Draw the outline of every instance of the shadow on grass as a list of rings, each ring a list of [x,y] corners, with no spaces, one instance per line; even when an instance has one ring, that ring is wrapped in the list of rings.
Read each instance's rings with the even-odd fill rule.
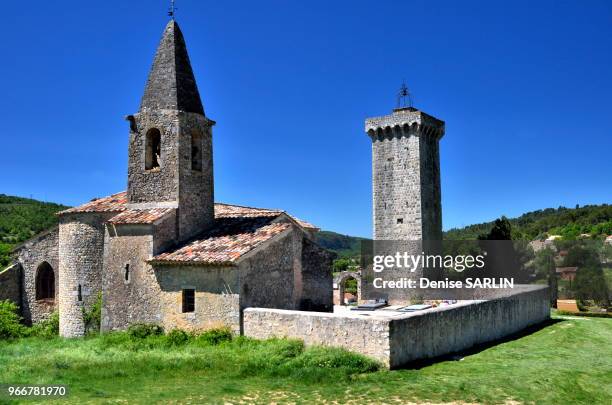
[[[461,361],[464,357],[476,354],[498,345],[525,337],[557,323],[567,321],[564,319],[555,319],[551,318],[541,323],[530,326],[520,331],[496,340],[476,345],[468,349],[428,359],[416,360],[405,365],[394,368],[394,370],[417,370],[439,363],[447,361]]]

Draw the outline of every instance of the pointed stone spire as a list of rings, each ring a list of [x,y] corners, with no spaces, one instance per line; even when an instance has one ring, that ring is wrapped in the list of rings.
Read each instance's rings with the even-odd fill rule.
[[[156,53],[152,69],[149,75],[144,94],[141,103],[140,112],[166,109],[197,113],[204,115],[204,111],[190,62],[185,41],[182,33],[175,20],[171,20],[166,27],[163,36]]]

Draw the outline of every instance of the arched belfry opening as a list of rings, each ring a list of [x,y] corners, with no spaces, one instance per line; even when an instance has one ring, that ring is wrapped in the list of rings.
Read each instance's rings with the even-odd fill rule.
[[[145,167],[146,170],[153,170],[159,168],[161,164],[161,134],[159,130],[154,127],[147,132],[146,137]]]
[[[55,300],[55,276],[54,271],[50,264],[46,262],[42,262],[37,268],[36,277],[36,300]]]

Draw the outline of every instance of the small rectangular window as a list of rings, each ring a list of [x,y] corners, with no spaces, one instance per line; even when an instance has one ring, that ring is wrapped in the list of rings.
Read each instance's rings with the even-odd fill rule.
[[[182,311],[183,313],[187,313],[194,312],[195,310],[195,289],[183,289],[182,292]]]
[[[398,218],[397,220],[397,224],[403,224],[403,218]]]

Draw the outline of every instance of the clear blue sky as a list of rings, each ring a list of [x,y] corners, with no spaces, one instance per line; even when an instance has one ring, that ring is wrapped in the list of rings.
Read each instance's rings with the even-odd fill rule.
[[[178,0],[178,20],[184,32],[207,114],[218,123],[214,130],[215,193],[217,201],[285,209],[326,229],[365,237],[371,234],[371,149],[362,127],[365,117],[389,113],[395,102],[395,92],[405,78],[419,108],[446,121],[446,135],[441,142],[442,201],[444,229],[493,219],[503,214],[513,216],[540,208],[612,202],[612,1],[524,1],[292,1],[270,0],[233,2]],[[156,0],[40,1],[4,2],[0,34],[3,39],[0,79],[1,143],[0,192],[73,205],[126,189],[128,124],[121,117],[136,112],[156,47],[167,20],[165,13],[169,1]]]

